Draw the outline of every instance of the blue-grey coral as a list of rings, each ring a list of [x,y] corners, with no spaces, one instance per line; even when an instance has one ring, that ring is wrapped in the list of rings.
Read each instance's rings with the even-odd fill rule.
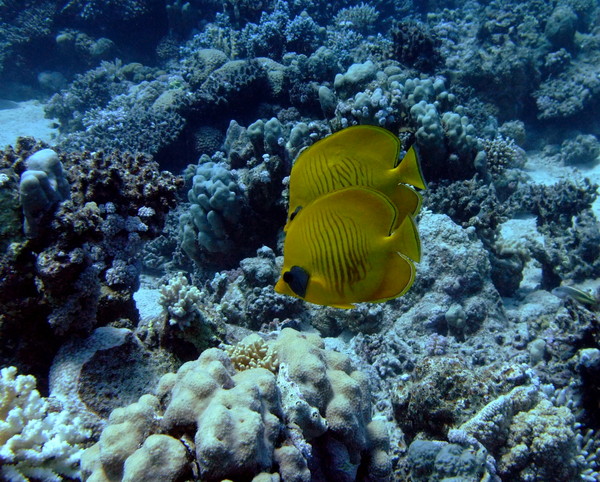
[[[182,247],[193,259],[199,259],[200,255],[199,250],[204,250],[210,253],[225,253],[232,247],[231,234],[235,228],[244,205],[244,199],[242,192],[233,175],[225,166],[201,159],[192,181],[192,187],[188,193],[188,199],[191,204],[189,212],[182,215],[180,219],[183,234]]]

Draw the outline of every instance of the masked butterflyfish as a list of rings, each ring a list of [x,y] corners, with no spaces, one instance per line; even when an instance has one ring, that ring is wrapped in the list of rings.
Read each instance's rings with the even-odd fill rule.
[[[363,186],[378,190],[388,197],[398,207],[399,211],[416,215],[421,205],[421,197],[410,185],[424,190],[426,186],[422,174],[417,153],[412,146],[399,163],[401,144],[397,136],[384,128],[368,125],[358,125],[341,130],[317,142],[300,153],[292,168],[290,177],[288,223],[285,228],[286,232],[290,222],[300,210],[318,197],[341,188]],[[402,213],[398,218],[399,223],[403,218]]]
[[[415,275],[414,261],[419,261],[421,252],[418,233],[412,214],[405,215],[401,223],[397,226],[398,210],[388,197],[373,189],[362,187],[352,187],[334,191],[318,198],[299,211],[293,222],[289,224],[284,245],[284,262],[281,276],[274,289],[279,293],[298,297],[312,303],[343,308],[353,308],[353,303],[385,301],[404,294],[412,285]]]

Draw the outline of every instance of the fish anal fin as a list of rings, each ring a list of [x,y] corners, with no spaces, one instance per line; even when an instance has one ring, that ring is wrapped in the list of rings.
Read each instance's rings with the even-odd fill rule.
[[[408,150],[405,156],[395,169],[398,174],[398,181],[409,184],[420,189],[426,189],[426,184],[422,172],[418,152],[413,144]]]
[[[385,273],[381,283],[377,291],[373,295],[373,301],[384,301],[395,298],[404,294],[410,289],[415,279],[416,269],[412,261],[402,254],[394,252],[390,254],[386,267]]]
[[[335,308],[342,309],[351,309],[356,308],[356,306],[352,304],[333,304],[329,306],[331,306]]]

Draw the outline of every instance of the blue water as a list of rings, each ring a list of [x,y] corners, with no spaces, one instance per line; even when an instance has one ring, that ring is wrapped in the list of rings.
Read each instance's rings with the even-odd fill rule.
[[[12,145],[3,146],[0,162],[0,480],[372,480],[599,481],[600,259],[597,189],[600,178],[600,5],[596,0],[425,2],[402,0],[345,1],[137,0],[0,1],[0,132]],[[415,146],[427,185],[415,220],[422,249],[412,286],[400,297],[345,309],[319,305],[273,291],[282,270],[291,173],[298,155],[317,141],[353,125],[381,126],[399,138],[401,147],[389,171]],[[352,276],[338,245],[328,260],[302,268],[312,286],[343,286]],[[392,260],[369,257],[365,275],[392,280]],[[301,253],[313,256],[324,237],[306,237]],[[352,157],[353,147],[342,145],[333,157]],[[376,228],[368,224],[355,232],[371,234]],[[375,143],[369,150],[374,158],[383,154]]]

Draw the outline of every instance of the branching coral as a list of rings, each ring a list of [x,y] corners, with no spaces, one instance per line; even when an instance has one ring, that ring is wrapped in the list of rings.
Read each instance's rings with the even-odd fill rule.
[[[241,371],[253,368],[265,368],[277,374],[279,363],[277,352],[272,345],[268,345],[258,334],[253,334],[246,337],[235,345],[226,346],[225,350],[229,356],[236,370]]]
[[[498,136],[493,139],[483,139],[482,142],[483,149],[486,154],[486,162],[488,171],[492,176],[501,176],[507,168],[522,167],[525,160],[525,153],[515,143],[513,139],[507,139],[501,136]]]
[[[363,2],[359,4],[346,8],[342,8],[336,15],[333,20],[334,25],[342,29],[350,29],[355,30],[363,34],[373,33],[376,28],[379,15],[379,12],[372,6]]]
[[[72,478],[80,478],[79,461],[83,449],[81,445],[89,435],[76,417],[74,420],[67,412],[53,410],[49,399],[42,398],[36,389],[36,380],[32,375],[17,375],[16,367],[8,367],[0,370],[0,474],[3,480],[24,481],[31,479],[54,481],[62,480],[63,477]]]
[[[160,288],[160,297],[159,302],[167,312],[169,316],[169,325],[179,325],[182,329],[188,327],[195,322],[199,322],[201,317],[198,306],[202,298],[202,293],[196,286],[190,285],[186,276],[182,273],[178,273],[177,275],[170,279],[168,283]]]

